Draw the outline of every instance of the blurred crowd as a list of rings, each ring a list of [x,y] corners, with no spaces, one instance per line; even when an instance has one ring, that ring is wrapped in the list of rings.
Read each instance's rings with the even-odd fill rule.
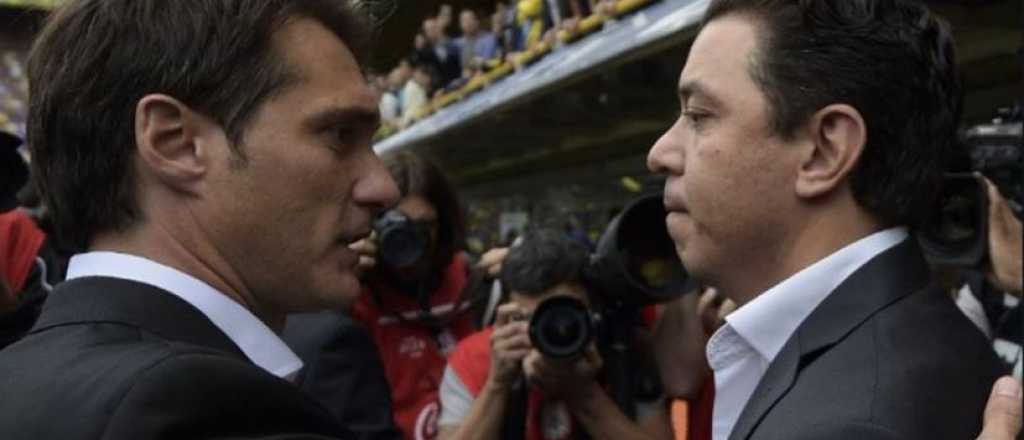
[[[414,38],[412,52],[403,58],[386,74],[370,77],[371,85],[382,95],[380,110],[385,125],[383,134],[407,127],[426,114],[431,103],[441,101],[445,94],[457,91],[476,79],[503,69],[510,71],[536,59],[536,55],[527,53],[541,49],[545,51],[557,44],[568,42],[575,37],[584,19],[613,17],[650,2],[645,0],[521,0],[512,2],[498,1],[489,12],[466,8],[456,12],[451,5],[443,4],[435,14],[424,19]]]
[[[12,50],[0,51],[0,130],[18,134],[23,134],[25,130],[25,123],[28,106],[28,82],[25,67],[24,53]]]

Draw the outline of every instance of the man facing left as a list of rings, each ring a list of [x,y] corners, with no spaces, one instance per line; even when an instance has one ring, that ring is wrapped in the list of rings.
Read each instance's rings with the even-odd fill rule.
[[[369,142],[377,124],[377,103],[359,70],[363,29],[359,18],[341,2],[333,0],[76,0],[56,11],[37,40],[29,62],[31,93],[28,130],[35,173],[61,239],[82,251],[69,262],[68,280],[54,291],[30,335],[0,353],[0,439],[348,438],[347,432],[322,408],[287,382],[302,364],[276,335],[287,313],[342,307],[353,301],[361,289],[354,272],[359,256],[347,246],[369,234],[371,217],[397,200],[396,187]]]

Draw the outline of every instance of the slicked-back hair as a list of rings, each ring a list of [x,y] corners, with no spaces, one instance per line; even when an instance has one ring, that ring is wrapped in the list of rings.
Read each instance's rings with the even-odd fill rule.
[[[753,20],[758,29],[758,44],[750,66],[750,74],[769,102],[772,128],[784,139],[790,138],[817,111],[831,104],[847,104],[859,110],[866,123],[867,144],[849,182],[856,201],[884,224],[918,226],[933,205],[948,158],[952,153],[962,109],[962,88],[955,60],[953,41],[948,26],[921,2],[912,0],[712,0],[704,19],[704,24],[726,15],[739,14]]]
[[[578,283],[586,287],[584,271],[589,259],[588,251],[579,243],[562,232],[549,229],[542,229],[527,233],[522,238],[520,243],[511,247],[502,263],[500,279],[503,287],[507,292],[512,292],[529,297],[535,297],[562,283]]]
[[[97,233],[125,229],[140,219],[133,165],[136,148],[134,122],[136,105],[146,94],[167,94],[217,122],[226,130],[238,166],[245,166],[245,155],[240,145],[247,123],[266,99],[300,79],[273,45],[273,34],[290,19],[307,18],[319,22],[341,39],[359,61],[365,59],[370,34],[366,20],[342,0],[69,0],[52,14],[33,46],[29,59],[30,100],[27,132],[33,158],[32,169],[53,218],[58,238],[71,249],[83,250]]]
[[[454,187],[441,169],[436,163],[413,152],[403,150],[381,156],[403,198],[414,195],[420,196],[427,200],[437,212],[438,230],[437,242],[431,259],[436,273],[442,273],[455,254],[465,248],[465,214]]]

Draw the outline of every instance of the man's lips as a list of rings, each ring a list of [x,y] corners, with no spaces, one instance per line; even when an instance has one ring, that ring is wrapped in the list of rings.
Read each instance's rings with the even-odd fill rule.
[[[338,242],[342,244],[349,245],[359,241],[368,237],[371,235],[372,231],[369,227],[361,228],[354,233],[344,234],[338,238]]]
[[[689,211],[684,204],[675,200],[671,200],[666,198],[663,202],[666,212],[671,213],[686,213]]]

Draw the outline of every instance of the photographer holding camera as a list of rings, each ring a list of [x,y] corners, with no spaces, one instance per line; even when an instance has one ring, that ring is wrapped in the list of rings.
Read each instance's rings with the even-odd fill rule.
[[[539,231],[527,235],[521,243],[511,248],[504,260],[500,279],[509,296],[510,302],[499,307],[495,325],[464,339],[450,358],[441,388],[442,413],[440,422],[442,439],[451,440],[512,438],[508,426],[525,422],[525,438],[533,440],[582,438],[586,434],[599,439],[652,439],[671,438],[667,416],[659,401],[642,411],[639,423],[630,420],[616,405],[601,385],[599,377],[603,362],[596,345],[580,336],[585,333],[579,322],[551,313],[549,322],[537,323],[538,307],[578,307],[586,310],[591,304],[583,274],[589,259],[587,251],[572,239],[554,231]],[[551,330],[557,333],[550,339],[577,340],[586,345],[581,354],[558,358],[556,353],[541,354],[548,349],[538,346],[536,332]],[[525,414],[516,414],[516,408],[525,397]],[[521,393],[523,386],[529,387],[525,394]]]

